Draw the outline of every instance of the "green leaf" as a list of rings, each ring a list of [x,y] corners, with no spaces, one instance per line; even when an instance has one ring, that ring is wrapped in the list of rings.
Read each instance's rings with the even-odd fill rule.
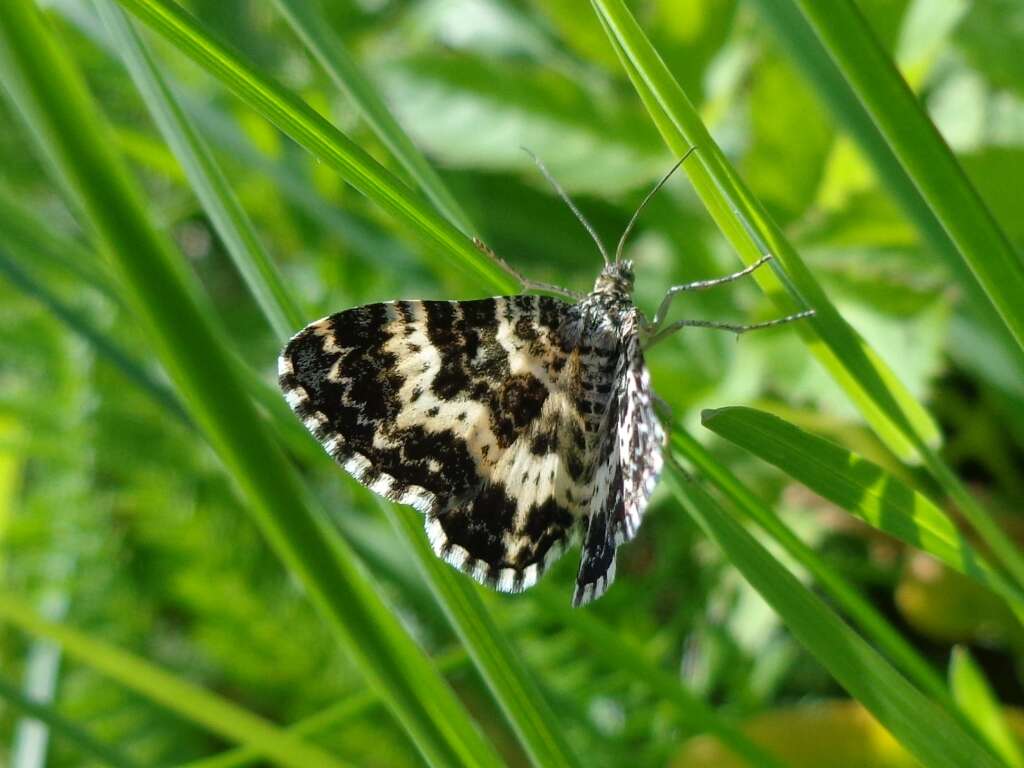
[[[396,110],[420,144],[451,167],[536,174],[534,163],[523,147],[541,157],[568,192],[611,194],[652,182],[672,165],[657,137],[636,108],[543,67],[516,61],[494,61],[468,54],[452,55],[421,55],[380,66],[378,76]],[[515,126],[515,140],[510,139],[510,127]]]
[[[974,725],[989,741],[1009,767],[1014,768],[1024,768],[1024,755],[1004,716],[1002,706],[991,689],[983,673],[965,647],[955,647],[950,660],[949,675],[952,692],[962,711],[966,713]]]
[[[877,465],[836,444],[813,435],[771,414],[745,407],[728,407],[703,412],[702,423],[709,429],[776,466],[809,488],[875,528],[920,549],[1000,595],[1020,614],[1024,616],[1024,594],[989,565],[984,557],[971,546],[946,514],[925,496],[909,487]]]
[[[344,763],[323,750],[282,731],[264,719],[245,710],[224,699],[159,668],[142,659],[61,624],[42,619],[12,595],[0,592],[0,618],[28,633],[57,643],[68,656],[100,672],[120,684],[227,739],[255,747],[282,765],[303,768],[314,765],[330,768],[342,768]]]
[[[826,5],[812,0],[792,0],[801,10],[881,132],[892,150],[951,239],[1020,346],[1024,348],[1024,264],[969,181],[950,150],[855,5],[849,0],[837,0]]]
[[[781,616],[793,634],[823,665],[843,687],[855,697],[927,768],[961,768],[965,766],[996,768],[1000,764],[961,724],[915,688],[803,585],[729,515],[699,485],[687,480],[679,468],[671,464],[667,473],[668,479],[688,514],[722,550],[747,580]]]
[[[184,405],[218,454],[245,500],[245,509],[343,643],[348,652],[406,730],[428,763],[435,765],[498,765],[501,760],[476,728],[454,694],[376,593],[347,543],[340,539],[265,427],[247,395],[223,334],[193,279],[168,242],[153,227],[135,186],[111,150],[112,144],[78,73],[47,31],[37,9],[25,0],[12,0],[0,17],[0,71],[5,87],[101,243],[136,316],[177,389]]]

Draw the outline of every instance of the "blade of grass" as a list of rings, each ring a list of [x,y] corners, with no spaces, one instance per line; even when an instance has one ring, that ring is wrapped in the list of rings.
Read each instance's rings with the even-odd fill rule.
[[[100,672],[127,688],[231,741],[257,746],[282,765],[302,768],[312,765],[340,768],[346,764],[322,750],[285,733],[268,721],[131,654],[106,644],[64,625],[43,619],[11,594],[0,592],[0,618],[25,632],[57,643],[67,655]]]
[[[94,0],[94,4],[111,35],[112,40],[155,123],[183,169],[202,206],[240,275],[277,335],[286,338],[304,325],[306,320],[284,283],[278,270],[260,241],[251,223],[208,147],[188,122],[135,30],[112,0]]]
[[[961,708],[971,718],[975,725],[988,739],[1008,766],[1012,768],[1024,768],[1024,755],[1004,716],[1002,706],[991,689],[982,671],[965,648],[956,646],[953,651],[949,669],[950,687]]]
[[[153,228],[133,182],[112,151],[108,135],[77,71],[50,35],[37,8],[25,0],[9,0],[0,16],[0,75],[14,103],[41,142],[101,242],[132,307],[192,416],[220,457],[248,503],[244,506],[285,564],[303,586],[315,607],[336,631],[350,654],[431,765],[500,765],[500,760],[449,688],[376,593],[348,545],[332,533],[321,510],[260,421],[244,390],[222,334],[191,276],[174,255],[171,245]]]
[[[538,765],[570,766],[579,764],[560,735],[561,730],[554,712],[546,706],[538,688],[490,619],[476,595],[466,591],[468,585],[457,582],[458,577],[429,550],[422,528],[422,520],[414,524],[410,518],[408,525],[395,525],[399,533],[413,549],[436,598],[450,619],[527,751]],[[174,115],[174,124],[169,130],[186,138],[195,136],[170,94],[162,86],[142,43],[131,29],[122,11],[107,0],[95,0],[120,46],[128,52],[129,67],[149,95],[146,102],[159,101],[154,108],[161,113]],[[217,210],[231,209],[243,216],[225,184],[219,183],[204,192],[197,189],[207,208]],[[264,309],[281,310],[273,304],[283,298],[290,300],[287,289],[283,285],[259,304]],[[239,248],[236,258],[240,269],[260,254],[249,248]],[[209,172],[189,175],[193,186],[210,185]]]
[[[191,428],[192,424],[179,402],[168,388],[149,373],[147,369],[126,350],[93,324],[89,318],[68,305],[21,267],[0,247],[0,275],[22,291],[36,299],[69,328],[89,342],[100,356],[106,359],[130,381],[137,385],[156,402],[185,425]]]
[[[296,736],[312,736],[325,733],[370,713],[381,704],[380,700],[371,690],[363,690],[289,726],[287,732]],[[196,760],[183,765],[178,768],[240,768],[266,756],[253,746],[240,746],[223,752],[212,757]],[[435,664],[441,673],[449,673],[466,666],[468,659],[462,648],[435,658]]]
[[[686,168],[695,188],[724,234],[748,265],[761,256],[763,245],[783,263],[787,288],[816,310],[817,316],[796,326],[811,350],[850,397],[883,442],[901,459],[919,458],[1020,586],[1024,586],[1024,557],[933,449],[939,441],[939,432],[929,413],[914,399],[888,367],[839,314],[795,250],[740,179],[706,129],[693,106],[621,0],[591,0],[629,76],[669,146],[681,154],[690,146],[697,145],[700,162],[688,163]],[[787,298],[775,273],[762,270],[754,274],[768,295],[788,313],[796,308]]]
[[[361,114],[375,134],[414,180],[435,207],[466,235],[477,231],[469,217],[451,194],[439,176],[398,123],[357,64],[348,53],[339,37],[334,33],[316,3],[309,0],[273,0],[275,7],[318,61],[338,89],[344,93]]]
[[[989,335],[1024,378],[1024,354],[995,310],[983,288],[971,271],[918,188],[902,166],[877,126],[792,0],[754,0],[753,4],[762,19],[774,32],[780,42],[779,49],[792,60],[811,84],[838,124],[842,125],[855,141],[874,168],[877,178],[884,179],[884,189],[894,199],[928,244],[952,271],[972,310]]]
[[[307,104],[247,63],[205,31],[196,19],[174,3],[163,0],[117,0],[123,7],[168,40],[238,95],[251,107],[331,167],[336,169],[348,183],[412,228],[432,250],[461,271],[500,286],[506,292],[518,290],[519,286],[499,267],[480,253],[466,236]]]
[[[41,704],[27,697],[14,685],[0,677],[0,696],[13,708],[34,719],[46,724],[50,731],[76,748],[82,755],[114,768],[133,768],[137,764],[115,749],[92,736],[89,732],[79,727],[62,716],[52,708]]]
[[[723,551],[731,562],[784,620],[794,635],[851,695],[858,699],[901,744],[928,768],[996,767],[1001,765],[958,721],[917,690],[860,637],[845,624],[722,509],[699,485],[687,480],[684,473],[670,460],[667,476],[688,514]]]
[[[953,154],[854,3],[846,0],[825,4],[811,0],[790,0],[800,9],[866,109],[919,191],[973,273],[1019,345],[1024,349],[1024,263],[969,180]]]
[[[433,593],[516,733],[535,766],[577,766],[582,765],[565,740],[558,719],[532,676],[497,627],[476,591],[476,586],[434,554],[423,532],[422,517],[418,514],[380,500],[380,505],[407,545],[413,548],[416,560]]]
[[[934,422],[860,336],[846,323],[788,241],[736,175],[690,102],[621,0],[593,0],[594,6],[629,77],[671,150],[681,155],[692,146],[699,148],[694,159],[683,166],[713,219],[745,263],[751,264],[767,252],[773,254],[784,268],[784,272],[761,270],[754,275],[767,295],[787,313],[810,307],[815,309],[816,317],[795,326],[813,353],[838,382],[889,448],[904,460],[914,457],[915,446],[906,433],[918,435],[926,442],[937,443],[940,437]]]
[[[722,465],[691,435],[677,425],[672,426],[672,446],[706,476],[746,515],[774,538],[794,560],[804,566],[822,588],[827,592],[855,623],[888,657],[891,661],[919,687],[954,712],[956,708],[942,678],[905,638],[835,570],[829,566],[814,550],[803,542],[728,469]]]
[[[925,496],[909,487],[877,465],[836,444],[807,432],[771,414],[746,407],[728,407],[702,412],[704,426],[777,467],[812,490],[875,528],[923,551],[1003,597],[1018,615],[1024,615],[1024,593],[1001,576],[966,540],[946,514]]]

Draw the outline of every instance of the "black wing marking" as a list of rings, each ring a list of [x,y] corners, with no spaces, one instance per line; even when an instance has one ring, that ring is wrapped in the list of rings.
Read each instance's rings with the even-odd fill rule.
[[[584,422],[576,407],[580,369],[577,352],[565,348],[562,330],[572,306],[549,297],[519,296],[464,302],[405,301],[369,305],[332,315],[308,326],[291,340],[279,360],[280,385],[291,407],[332,456],[357,479],[382,496],[425,511],[427,534],[436,553],[480,582],[508,592],[530,587],[565,547],[586,509],[587,442]]]

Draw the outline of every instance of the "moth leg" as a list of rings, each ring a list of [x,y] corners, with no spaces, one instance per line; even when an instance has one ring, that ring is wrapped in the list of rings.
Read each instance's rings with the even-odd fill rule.
[[[738,336],[750,331],[768,328],[815,316],[815,310],[807,310],[772,320],[749,324],[736,324],[725,322],[702,320],[684,320],[676,321],[654,331],[647,339],[644,348],[648,348],[681,329],[687,327],[700,327],[731,331]]]
[[[674,297],[680,293],[688,291],[705,289],[731,282],[750,274],[773,258],[771,254],[766,254],[749,266],[739,271],[722,277],[698,281],[670,287],[667,291],[651,323],[652,328],[655,332],[659,330],[667,315]]]
[[[507,273],[519,282],[524,291],[533,291],[557,294],[576,301],[580,300],[585,295],[575,291],[550,284],[532,280],[526,277],[497,254],[479,238],[473,237],[472,241],[475,247]]]

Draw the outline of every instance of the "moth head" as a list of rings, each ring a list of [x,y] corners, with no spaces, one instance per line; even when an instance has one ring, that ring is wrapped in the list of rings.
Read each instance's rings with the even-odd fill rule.
[[[632,294],[634,283],[633,261],[629,260],[614,261],[604,267],[596,280],[594,288],[594,293],[613,293],[628,296]]]

